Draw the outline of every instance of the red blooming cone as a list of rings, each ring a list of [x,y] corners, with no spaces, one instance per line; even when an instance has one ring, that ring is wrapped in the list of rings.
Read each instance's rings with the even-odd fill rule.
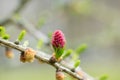
[[[66,41],[63,33],[61,30],[57,30],[53,33],[52,38],[52,45],[54,49],[55,53],[55,55],[56,59],[60,58],[62,55],[63,54]]]

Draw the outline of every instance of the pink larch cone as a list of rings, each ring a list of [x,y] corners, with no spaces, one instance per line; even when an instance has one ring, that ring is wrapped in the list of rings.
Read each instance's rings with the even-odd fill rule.
[[[58,48],[63,48],[65,45],[66,40],[65,39],[63,32],[61,30],[57,30],[53,33],[52,38],[52,46]]]
[[[63,33],[61,30],[57,30],[53,33],[52,38],[52,42],[51,42],[54,49],[56,58],[62,57],[60,56],[63,54],[66,41]]]

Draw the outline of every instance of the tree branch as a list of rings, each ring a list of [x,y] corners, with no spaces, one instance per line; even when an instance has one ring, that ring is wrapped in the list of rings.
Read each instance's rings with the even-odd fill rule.
[[[18,20],[14,18],[12,19],[15,24],[20,26],[28,31],[32,36],[38,40],[41,39],[43,39],[45,44],[49,44],[49,40],[48,37],[36,29],[33,24],[29,23],[26,19],[22,18],[18,19]],[[90,76],[86,73],[79,67],[78,68],[80,72],[81,72],[84,77],[84,80],[96,80],[94,78]],[[70,63],[63,61],[61,63],[62,67],[63,66],[70,70],[74,69],[73,68],[73,66],[70,66],[74,64],[72,63]],[[50,58],[50,55],[47,55],[46,53],[39,51],[41,52],[39,52],[41,56],[42,54],[44,58],[43,58],[39,60],[42,60],[43,59],[43,63],[45,60],[47,64],[49,62],[47,62],[49,58]],[[58,64],[58,67],[57,67],[53,65],[56,69],[57,68],[60,66]],[[40,58],[36,56],[37,60],[38,59]],[[23,50],[25,49],[21,49],[21,51]],[[19,48],[14,48],[17,49]],[[47,57],[47,61],[46,60]],[[14,43],[13,44],[14,46]]]
[[[75,78],[79,80],[85,80],[83,78],[76,73],[71,71],[71,70],[67,68],[56,62],[55,64],[51,64],[49,61],[50,57],[44,55],[47,54],[41,51],[37,51],[37,55],[36,53],[35,58],[44,62],[56,68],[56,69],[60,68],[61,69],[68,74]],[[7,40],[1,39],[0,37],[0,44],[3,44],[4,46],[13,48],[22,52],[24,52],[26,48],[20,45],[17,45],[12,42],[11,42]]]
[[[38,41],[39,39],[43,39],[44,40],[44,42],[46,45],[50,43],[49,39],[48,39],[48,37],[44,34],[37,30],[34,26],[34,25],[30,23],[30,22],[23,18],[21,18],[17,20],[14,18],[13,20],[14,20],[14,23],[16,23],[17,25],[20,25],[23,29],[26,29],[30,34],[33,35],[34,38],[36,38]],[[86,78],[85,80],[89,79],[89,80],[95,80],[93,79],[94,78],[88,75],[87,73],[84,72],[80,67],[78,67],[80,71],[84,75],[84,78]],[[69,63],[68,62],[67,63],[63,61],[62,61],[62,65],[66,67],[71,70],[73,69],[73,66],[72,67],[70,67],[71,65],[69,65],[74,63]],[[44,54],[45,56],[49,56]],[[21,22],[21,21],[23,21]],[[38,35],[39,34],[39,35]],[[49,55],[50,56],[50,55]]]
[[[49,44],[49,40],[47,36],[46,36],[42,33],[36,29],[35,29],[34,25],[30,23],[25,19],[24,18],[21,20],[17,20],[14,18],[13,20],[12,16],[15,14],[20,12],[27,3],[27,2],[31,0],[21,0],[20,3],[16,9],[16,10],[13,11],[12,15],[8,18],[1,22],[0,21],[0,25],[5,25],[9,23],[13,23],[13,22],[18,25],[21,25],[23,29],[24,27],[31,35],[37,39],[37,40],[41,38],[42,39],[43,39],[46,44]],[[68,73],[69,74],[79,80],[81,80],[83,79],[81,77],[74,72],[71,71],[72,68],[70,67],[68,63],[65,62],[64,64],[62,61],[62,64],[57,63],[53,64],[50,64],[49,61],[50,55],[48,55],[45,53],[40,51],[36,51],[38,52],[35,57],[37,59],[41,60],[46,63],[51,65],[56,68],[62,68],[64,72]],[[14,43],[1,39],[0,40],[0,45],[3,44],[6,46],[13,48],[20,51],[23,51],[27,48],[23,48],[25,47],[19,45],[15,45]],[[83,80],[90,80],[94,80],[91,76],[87,75],[84,71],[80,71],[83,73],[84,78]],[[22,20],[22,24],[21,22]]]

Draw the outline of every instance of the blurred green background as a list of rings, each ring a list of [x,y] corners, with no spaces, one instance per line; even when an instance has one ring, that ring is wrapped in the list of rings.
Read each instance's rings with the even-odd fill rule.
[[[33,24],[36,25],[38,24],[38,30],[39,30],[47,35],[50,32],[52,32],[57,29],[61,29],[65,34],[67,41],[67,48],[71,48],[74,49],[78,46],[83,43],[86,43],[88,46],[87,50],[80,56],[81,64],[82,69],[92,76],[96,78],[104,74],[106,74],[109,76],[108,80],[119,80],[120,78],[119,73],[120,75],[120,53],[120,4],[120,0],[29,0],[29,1],[22,11],[19,14]],[[4,48],[0,46],[0,80],[42,80],[40,79],[47,80],[55,80],[55,69],[48,65],[44,64],[40,64],[36,61],[33,63],[26,63],[26,64],[19,62],[19,54],[15,54],[15,58],[11,60],[7,59],[4,54]],[[15,10],[16,6],[19,4],[20,0],[0,0],[0,21],[1,21],[11,16],[13,10]],[[7,32],[12,35],[11,37],[11,41],[15,41],[17,37],[17,36],[22,29],[14,25],[6,25]],[[37,41],[29,34],[27,34],[24,40],[29,40],[30,44],[31,47],[35,48],[37,44]],[[53,53],[48,51],[50,50],[41,49],[47,51],[45,52]],[[13,52],[17,53],[19,52],[15,51]]]

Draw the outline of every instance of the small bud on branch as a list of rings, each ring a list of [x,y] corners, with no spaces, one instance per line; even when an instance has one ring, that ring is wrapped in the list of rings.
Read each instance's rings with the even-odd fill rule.
[[[63,59],[68,58],[66,57],[70,56],[70,54],[74,51],[71,49],[67,49],[69,50],[66,50],[64,54],[62,56]]]
[[[56,80],[64,80],[65,76],[63,72],[61,71],[63,70],[57,69],[56,72]]]
[[[8,47],[5,47],[5,54],[7,58],[12,59],[14,56],[12,49]]]
[[[23,52],[21,53],[20,57],[20,61],[25,62],[33,62],[34,61],[34,57],[36,53],[32,48],[28,48]]]
[[[5,28],[2,26],[0,26],[0,36],[4,36],[3,35],[5,32]]]
[[[80,64],[80,60],[77,60],[74,65],[74,68],[77,68]]]
[[[4,34],[2,37],[3,39],[7,40],[11,37],[7,34]]]
[[[22,30],[19,35],[17,39],[14,43],[18,45],[20,42],[21,41],[22,41],[26,33],[26,31],[24,30]]]

